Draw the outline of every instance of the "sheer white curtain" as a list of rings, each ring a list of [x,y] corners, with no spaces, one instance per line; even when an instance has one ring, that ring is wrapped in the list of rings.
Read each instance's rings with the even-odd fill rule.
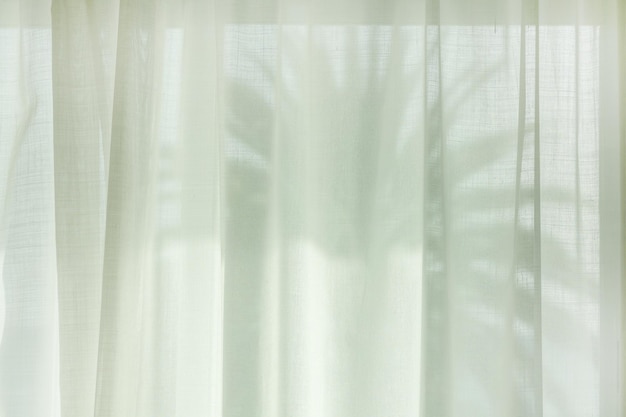
[[[619,0],[51,0],[2,0],[0,14],[0,417],[215,417],[520,416],[615,417],[622,415],[623,146],[622,115],[624,45],[620,25],[626,24]]]

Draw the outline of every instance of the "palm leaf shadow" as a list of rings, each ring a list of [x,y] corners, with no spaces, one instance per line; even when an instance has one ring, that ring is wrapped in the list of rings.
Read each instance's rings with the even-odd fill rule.
[[[407,72],[401,71],[402,61],[386,68],[384,77],[379,76],[374,65],[361,68],[357,51],[365,52],[354,34],[348,37],[343,71],[349,76],[342,86],[332,78],[337,62],[327,44],[313,42],[308,58],[316,64],[316,104],[328,105],[327,120],[321,120],[311,146],[326,153],[327,158],[318,173],[319,189],[306,200],[315,206],[329,208],[319,215],[314,228],[307,224],[305,214],[291,211],[284,223],[282,239],[287,242],[301,238],[313,242],[324,252],[340,258],[356,258],[363,264],[364,302],[368,317],[348,319],[346,323],[360,323],[352,327],[347,325],[336,331],[350,349],[354,349],[368,339],[377,312],[376,293],[386,285],[380,281],[383,253],[395,246],[412,246],[415,242],[421,226],[419,201],[414,194],[407,192],[404,183],[421,174],[414,171],[415,155],[393,149],[416,150],[414,143],[401,143],[404,115],[400,112],[385,121],[381,117],[390,101],[395,100],[395,106],[410,109],[416,82],[420,82],[421,69],[415,68]],[[228,117],[227,128],[237,146],[228,160],[229,241],[236,254],[247,248],[245,256],[258,256],[242,274],[253,275],[263,266],[263,247],[268,232],[269,190],[276,174],[285,173],[283,163],[276,159],[273,141],[278,118],[283,117],[299,106],[306,106],[310,85],[306,82],[297,83],[296,90],[278,87],[279,96],[268,97],[257,88],[232,78],[228,83],[232,106]],[[482,171],[491,169],[511,159],[511,145],[504,140],[517,132],[495,132],[490,136],[473,137],[455,147],[456,154],[471,153],[478,156],[453,169],[446,179],[448,205],[462,205],[466,216],[476,215],[474,219],[455,224],[456,234],[472,244],[466,247],[467,269],[462,276],[453,277],[447,284],[467,297],[466,311],[487,309],[500,318],[510,314],[484,288],[495,287],[500,292],[513,285],[508,277],[509,267],[502,258],[499,237],[510,236],[511,218],[494,216],[485,221],[479,219],[487,201],[490,209],[513,210],[506,198],[512,193],[509,187],[477,183],[467,186],[467,181]],[[503,59],[469,77],[454,78],[447,89],[460,92],[451,103],[446,103],[446,125],[451,126],[473,96],[486,87],[498,69],[510,64]],[[259,75],[274,84],[283,82],[277,76],[279,65],[289,65],[304,58],[286,53],[285,60],[271,62],[249,51]],[[494,393],[493,377],[480,359],[470,366],[474,375],[471,382],[487,393]],[[366,349],[354,357],[351,370],[364,376],[362,390],[368,391],[368,363],[375,353]],[[500,324],[474,319],[471,331],[477,342],[502,331]],[[575,260],[557,236],[543,236],[541,241],[552,246],[562,265],[574,264]],[[567,205],[571,200],[568,190],[553,188],[544,192],[544,203]],[[302,133],[290,126],[281,127],[280,136],[285,146],[302,138]],[[514,296],[522,306],[540,302],[526,288],[514,288]],[[394,33],[396,53],[402,57],[413,44]],[[532,205],[535,192],[531,187],[520,189],[520,206]],[[523,311],[517,311],[511,320],[532,328],[537,324]],[[384,51],[373,35],[365,50],[373,57],[381,56]],[[533,407],[520,386],[513,384],[517,401],[528,410]],[[533,230],[521,225],[517,235],[521,242],[532,241]],[[311,191],[304,188],[281,203],[289,204]],[[304,182],[301,172],[288,171],[292,184]],[[299,51],[298,44],[289,45],[290,38],[283,38],[286,45],[282,51]],[[479,265],[491,265],[494,270],[507,272],[489,273]],[[566,321],[568,313],[563,306],[555,306]],[[520,352],[529,340],[517,340]],[[437,229],[440,225],[429,225],[426,217],[424,227]],[[281,114],[277,114],[276,102],[280,102]],[[415,132],[411,136],[414,142],[418,136]],[[512,369],[511,381],[517,378]]]

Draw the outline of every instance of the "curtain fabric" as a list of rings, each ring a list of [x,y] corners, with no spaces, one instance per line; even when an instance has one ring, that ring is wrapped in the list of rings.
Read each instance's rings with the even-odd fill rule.
[[[0,417],[186,417],[547,416],[623,416],[622,362],[623,192],[623,114],[624,13],[618,0],[318,0],[25,0],[0,3]]]

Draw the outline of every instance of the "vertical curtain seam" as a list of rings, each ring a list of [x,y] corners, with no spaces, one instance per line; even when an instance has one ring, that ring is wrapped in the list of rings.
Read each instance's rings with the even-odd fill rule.
[[[541,142],[540,133],[540,53],[540,25],[539,0],[529,0],[533,2],[533,18],[535,26],[535,48],[534,103],[534,117],[535,121],[534,132],[535,145],[534,150],[534,167],[535,171],[534,184],[534,190],[535,194],[534,203],[534,213],[535,263],[536,267],[535,288],[535,318],[538,329],[535,342],[537,351],[536,366],[536,387],[538,398],[538,416],[542,416],[544,411],[543,408],[543,340],[542,335],[543,331],[542,318],[542,286],[541,241],[542,237],[541,230],[541,161],[540,146]]]

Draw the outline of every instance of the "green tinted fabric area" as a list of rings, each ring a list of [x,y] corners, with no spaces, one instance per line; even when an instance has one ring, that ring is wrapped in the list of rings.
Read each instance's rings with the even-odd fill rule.
[[[0,417],[623,417],[623,377],[624,177],[624,11],[618,0],[320,0],[0,0]]]

